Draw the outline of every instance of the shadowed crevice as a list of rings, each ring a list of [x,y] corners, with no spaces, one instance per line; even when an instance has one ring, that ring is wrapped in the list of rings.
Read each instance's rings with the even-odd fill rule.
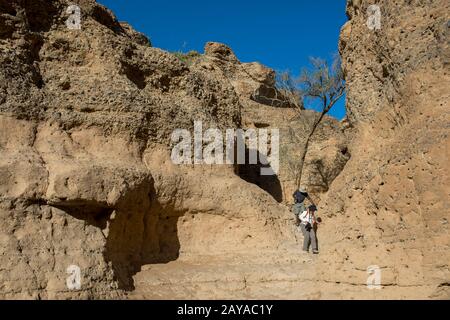
[[[270,165],[265,165],[262,163],[267,163],[268,157],[256,150],[258,162],[257,164],[249,164],[249,156],[250,152],[255,152],[255,150],[249,150],[247,147],[245,150],[246,155],[245,158],[245,164],[236,165],[235,171],[238,176],[245,181],[256,185],[271,195],[277,202],[281,203],[283,200],[283,195],[281,183],[277,175],[261,175],[261,168],[270,168]]]
[[[135,289],[133,276],[140,271],[143,265],[154,264],[163,264],[178,259],[180,250],[180,243],[178,235],[178,220],[184,214],[171,208],[163,207],[158,201],[153,185],[146,183],[128,194],[120,206],[113,214],[110,220],[105,252],[105,260],[110,261],[120,289],[131,291]]]

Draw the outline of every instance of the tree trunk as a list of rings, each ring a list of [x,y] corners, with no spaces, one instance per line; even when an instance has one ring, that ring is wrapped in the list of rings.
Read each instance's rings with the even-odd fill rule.
[[[303,170],[305,161],[309,147],[310,142],[318,126],[321,122],[326,113],[327,112],[322,112],[320,116],[317,121],[315,121],[311,130],[308,136],[307,137],[303,150],[302,150],[298,168],[296,176],[296,186],[298,190],[301,186]]]

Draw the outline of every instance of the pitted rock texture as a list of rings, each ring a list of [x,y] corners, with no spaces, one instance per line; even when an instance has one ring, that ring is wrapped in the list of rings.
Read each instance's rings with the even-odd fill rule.
[[[371,33],[365,24],[368,1],[348,1],[349,23],[343,28],[340,45],[348,86],[349,126],[327,117],[313,141],[305,175],[310,187],[319,185],[313,195],[320,200],[320,214],[324,221],[319,230],[320,255],[313,257],[300,253],[301,240],[288,207],[279,203],[290,197],[288,172],[266,182],[253,177],[253,167],[174,165],[170,156],[173,129],[192,129],[194,121],[201,120],[205,127],[230,128],[277,128],[296,125],[282,96],[275,88],[273,71],[257,63],[241,63],[231,49],[221,43],[207,43],[204,54],[188,64],[175,55],[152,47],[150,41],[93,0],[57,1],[0,0],[0,297],[9,299],[214,298],[306,299],[357,298],[448,298],[449,264],[448,86],[448,43],[443,40],[448,33],[447,1],[381,1],[383,29]],[[67,8],[74,1],[82,10],[82,30],[67,30]],[[378,265],[382,271],[382,290],[367,290],[367,266]],[[81,290],[71,290],[67,285],[67,268],[73,264],[81,268]],[[327,178],[318,181],[313,168],[320,161]],[[315,116],[311,111],[303,111],[303,125]]]
[[[351,19],[342,29],[340,48],[347,81],[347,107],[352,128],[350,148],[351,158],[322,201],[319,208],[327,218],[321,229],[323,253],[318,264],[318,278],[324,281],[356,285],[367,277],[366,268],[372,264],[381,267],[383,288],[375,296],[382,298],[450,298],[449,284],[450,239],[448,222],[450,218],[450,191],[449,156],[450,144],[449,109],[450,93],[448,86],[450,78],[449,71],[448,14],[450,7],[449,1],[377,1],[382,13],[381,30],[368,30],[366,10],[373,1],[348,1],[348,13]]]
[[[206,44],[204,55],[192,61],[190,68],[196,70],[206,70],[229,79],[237,94],[241,105],[242,125],[244,129],[265,130],[277,129],[280,133],[280,161],[278,174],[274,176],[261,176],[261,164],[240,166],[236,170],[242,179],[257,185],[272,195],[275,200],[287,204],[292,202],[292,195],[296,188],[295,181],[295,172],[288,164],[299,160],[303,145],[315,121],[320,115],[316,112],[298,108],[281,92],[276,88],[275,71],[258,63],[241,63],[231,49],[224,44],[210,42]],[[335,119],[327,116],[319,126],[312,140],[308,151],[302,178],[302,187],[307,188],[316,201],[326,192],[333,181],[342,170],[350,157],[344,125]],[[295,131],[295,138],[291,133]]]
[[[201,120],[206,127],[237,128],[241,122],[241,106],[238,95],[229,80],[223,75],[189,67],[172,54],[150,46],[149,40],[123,23],[119,23],[110,11],[92,1],[78,1],[82,14],[82,30],[69,30],[66,25],[68,1],[0,1],[0,59],[1,63],[0,76],[0,200],[1,228],[0,297],[7,298],[109,298],[123,297],[134,288],[133,275],[137,273],[142,265],[162,263],[198,254],[220,255],[228,252],[273,249],[296,239],[290,229],[290,213],[258,187],[247,183],[236,175],[232,166],[194,168],[173,166],[170,159],[170,138],[174,128],[192,129],[194,121]],[[73,291],[66,287],[67,269],[72,264],[81,268],[82,289]]]

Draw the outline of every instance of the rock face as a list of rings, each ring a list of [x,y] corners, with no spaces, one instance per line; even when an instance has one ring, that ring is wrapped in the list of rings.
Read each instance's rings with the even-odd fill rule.
[[[241,106],[234,87],[224,75],[200,68],[190,68],[170,53],[151,47],[148,40],[125,24],[120,24],[108,10],[92,1],[78,1],[82,13],[81,30],[69,30],[66,26],[68,1],[11,1],[1,0],[0,5],[0,133],[0,236],[2,257],[0,264],[0,298],[107,298],[120,297],[134,288],[133,275],[145,264],[157,264],[196,255],[223,255],[229,252],[274,250],[283,244],[296,241],[289,227],[290,213],[258,187],[245,182],[236,175],[232,166],[219,168],[182,166],[174,166],[170,159],[170,136],[175,128],[191,129],[195,120],[202,120],[204,125],[225,128],[240,127]],[[71,291],[66,285],[67,269],[71,264],[81,268],[82,289]],[[227,55],[219,49],[209,48],[209,54]]]
[[[328,117],[317,132],[308,155],[304,181],[318,199],[324,223],[320,229],[321,256],[314,260],[300,252],[299,239],[289,208],[279,202],[290,200],[292,176],[282,152],[280,175],[265,180],[255,174],[255,167],[174,165],[171,159],[171,134],[175,128],[192,130],[195,120],[214,128],[280,128],[282,148],[288,156],[295,151],[295,141],[289,139],[289,131],[300,132],[312,122],[315,114],[309,110],[297,115],[275,85],[274,72],[258,63],[241,63],[231,49],[219,43],[207,43],[204,53],[188,63],[167,52],[154,48],[146,37],[116,19],[110,11],[91,0],[74,1],[81,7],[81,30],[67,29],[69,1],[44,1],[0,0],[0,298],[62,299],[67,298],[258,298],[262,299],[391,298],[448,298],[449,260],[448,89],[448,28],[444,9],[448,9],[447,1],[419,2],[382,1],[382,30],[367,31],[365,13],[369,1],[349,1],[348,12],[351,19],[342,31],[341,49],[348,85],[349,128]],[[370,291],[366,287],[368,265],[381,267],[383,290]],[[81,287],[77,290],[66,285],[72,265],[80,268]]]
[[[353,288],[367,278],[366,269],[369,265],[378,265],[381,269],[384,288],[371,297],[410,298],[450,298],[448,287],[449,280],[450,242],[448,221],[450,217],[449,152],[450,148],[449,129],[449,73],[448,14],[450,7],[449,1],[409,1],[376,1],[381,10],[381,30],[368,30],[366,10],[372,1],[348,1],[348,14],[351,19],[342,29],[340,46],[347,83],[347,107],[353,130],[350,151],[352,155],[344,170],[334,182],[320,206],[327,217],[321,230],[323,251],[318,266],[318,278]]]
[[[291,203],[292,195],[296,188],[295,183],[295,172],[291,167],[292,163],[298,160],[303,144],[318,114],[316,112],[296,109],[290,100],[276,88],[275,71],[258,63],[241,63],[230,48],[223,44],[215,43],[208,43],[205,47],[205,54],[191,63],[191,69],[200,70],[205,69],[229,80],[236,92],[242,107],[241,111],[242,125],[243,129],[280,129],[280,170],[278,176],[260,176],[260,165],[251,165],[239,166],[237,172],[242,179],[257,185],[272,195],[277,202]],[[331,117],[326,117],[319,127],[313,138],[308,152],[302,179],[302,186],[308,189],[317,201],[326,192],[333,181],[342,170],[350,156],[348,151],[347,140],[343,125]]]

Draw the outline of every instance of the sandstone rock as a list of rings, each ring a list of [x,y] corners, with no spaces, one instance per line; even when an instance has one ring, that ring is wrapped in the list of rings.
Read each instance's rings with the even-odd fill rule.
[[[382,283],[389,286],[373,296],[380,298],[420,297],[425,298],[450,298],[447,283],[450,276],[448,266],[450,241],[447,221],[450,213],[448,151],[450,146],[448,120],[449,78],[444,52],[448,51],[448,43],[444,41],[447,17],[442,13],[450,10],[447,0],[424,4],[417,2],[406,5],[398,1],[377,1],[383,12],[381,30],[372,31],[367,28],[365,11],[371,1],[358,1],[361,13],[352,17],[342,31],[340,47],[347,79],[347,108],[351,125],[354,129],[348,131],[352,137],[349,147],[352,156],[342,172],[334,182],[318,208],[328,217],[321,230],[323,251],[319,264],[319,276],[330,280],[346,282],[356,269],[364,269],[371,264],[382,267],[382,277],[386,276],[385,268],[389,270],[387,279],[383,277]],[[342,280],[336,280],[335,268],[342,270]],[[344,261],[340,266],[336,261]]]
[[[208,43],[205,47],[205,56],[193,62],[190,68],[194,70],[208,70],[217,78],[224,77],[231,83],[239,98],[242,109],[242,124],[245,129],[279,129],[281,137],[281,170],[277,176],[260,176],[261,165],[253,165],[241,166],[237,169],[240,177],[247,181],[257,185],[269,193],[279,202],[290,203],[295,189],[295,172],[290,168],[290,164],[298,159],[302,144],[315,120],[317,113],[310,111],[295,111],[291,101],[277,89],[275,81],[275,71],[258,63],[240,63],[230,48],[225,45],[217,43]],[[327,191],[332,182],[342,170],[350,156],[347,145],[347,139],[342,127],[337,120],[328,117],[323,122],[313,140],[306,162],[303,177],[304,184],[318,201],[323,193]],[[294,131],[298,138],[293,139],[290,131]]]
[[[43,2],[1,1],[0,6],[1,25],[9,26],[0,36],[0,93],[0,173],[0,237],[2,244],[0,271],[2,298],[118,298],[134,289],[133,277],[143,265],[163,263],[202,255],[213,256],[252,251],[274,250],[287,243],[295,243],[296,239],[290,229],[291,217],[287,209],[258,187],[247,183],[235,175],[233,167],[206,168],[176,167],[170,161],[171,134],[175,128],[191,129],[194,121],[200,120],[207,126],[222,128],[240,127],[241,105],[237,94],[226,75],[194,67],[190,68],[170,53],[151,47],[145,39],[125,24],[120,24],[110,11],[92,1],[79,1],[83,19],[81,30],[68,30],[65,24],[69,2],[63,1]],[[72,290],[66,286],[67,267],[77,265],[81,271],[81,290]],[[211,53],[230,60],[231,55],[220,48],[211,49]]]
[[[149,39],[142,33],[138,32],[131,27],[128,23],[124,22],[120,22],[120,25],[130,38],[135,42],[141,45],[145,45],[152,46],[150,39]]]
[[[348,87],[347,98],[348,118],[342,123],[327,117],[313,139],[304,178],[320,203],[319,213],[325,221],[319,230],[321,255],[313,259],[299,253],[301,238],[293,225],[293,217],[286,206],[276,202],[290,199],[292,176],[282,168],[280,175],[265,181],[252,175],[252,167],[173,165],[170,156],[170,136],[175,128],[192,129],[194,120],[202,120],[205,126],[221,128],[279,128],[285,138],[292,129],[299,131],[312,124],[315,112],[278,108],[286,102],[275,87],[273,71],[257,63],[241,63],[227,45],[208,43],[204,54],[189,65],[170,53],[151,47],[144,37],[116,19],[110,11],[92,0],[74,1],[82,8],[82,30],[68,30],[65,24],[69,1],[0,1],[0,297],[8,299],[191,298],[293,299],[368,298],[448,298],[449,260],[448,117],[448,58],[446,1],[404,3],[386,0],[378,3],[383,7],[383,29],[369,32],[364,13],[370,1],[349,1],[348,10],[351,20],[342,30],[341,49]],[[377,264],[382,272],[382,290],[367,290],[367,266]],[[81,271],[81,288],[75,291],[66,286],[68,267],[75,264]],[[282,145],[292,154],[295,144],[282,137]]]
[[[205,45],[205,54],[206,56],[210,56],[221,60],[224,60],[236,63],[238,62],[238,60],[234,53],[229,47],[224,44],[212,42],[210,42]]]

